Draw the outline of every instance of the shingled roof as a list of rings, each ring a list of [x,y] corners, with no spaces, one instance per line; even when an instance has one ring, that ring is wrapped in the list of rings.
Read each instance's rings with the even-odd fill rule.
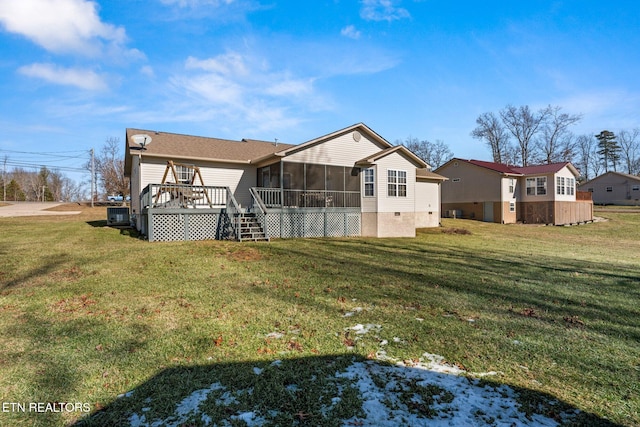
[[[183,159],[226,162],[231,163],[248,163],[283,150],[293,147],[295,145],[249,139],[245,139],[238,141],[154,131],[128,128],[126,132],[127,149],[130,154],[138,154],[142,151],[145,156],[154,157],[169,157],[175,159]],[[145,134],[152,138],[152,142],[143,148],[134,142],[132,135]]]

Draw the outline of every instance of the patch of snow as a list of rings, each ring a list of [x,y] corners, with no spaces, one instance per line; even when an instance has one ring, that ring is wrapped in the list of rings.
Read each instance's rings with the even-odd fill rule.
[[[279,332],[272,332],[268,334],[267,333],[266,338],[276,339],[279,339],[283,337],[284,335],[283,333]]]
[[[264,425],[266,422],[265,418],[259,416],[255,412],[249,411],[251,412],[245,412],[234,415],[230,417],[231,419],[244,421],[248,427],[255,427]]]
[[[554,427],[559,424],[553,419],[537,414],[528,417],[520,411],[515,392],[507,386],[494,387],[481,385],[479,381],[460,376],[441,372],[445,369],[433,370],[429,368],[438,368],[437,363],[432,360],[428,362],[408,368],[404,366],[385,366],[372,361],[354,362],[346,371],[336,374],[336,378],[346,378],[355,383],[351,386],[357,389],[363,401],[364,418],[353,418],[346,420],[343,425],[384,426],[410,425],[415,426],[478,426],[482,425],[503,426],[527,426]],[[422,388],[424,394],[427,390],[431,390],[431,400],[423,400],[420,393],[409,393],[418,388]],[[425,408],[431,409],[426,413]]]
[[[381,325],[371,324],[365,324],[367,325],[360,324],[356,324],[355,326],[344,329],[347,330],[353,331],[357,334],[360,335],[366,334],[373,330],[377,332],[381,330]]]

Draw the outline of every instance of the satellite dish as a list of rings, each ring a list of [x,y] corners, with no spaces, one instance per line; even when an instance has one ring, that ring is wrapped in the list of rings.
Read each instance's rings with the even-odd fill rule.
[[[137,134],[132,136],[132,141],[141,146],[142,149],[146,149],[146,145],[150,144],[152,140],[152,139],[149,135],[145,134]]]

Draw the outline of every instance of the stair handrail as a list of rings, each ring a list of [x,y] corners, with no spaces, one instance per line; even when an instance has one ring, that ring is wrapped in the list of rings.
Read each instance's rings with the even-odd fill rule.
[[[262,225],[265,236],[268,240],[269,236],[268,229],[266,218],[267,214],[267,208],[255,187],[250,187],[250,193],[252,197],[252,201],[251,208],[252,209],[256,207],[259,211],[260,221]]]
[[[230,188],[227,185],[226,189],[227,195],[227,199],[226,206],[227,214],[231,220],[233,232],[237,239],[239,238],[238,231],[239,227],[238,220],[239,214],[241,213],[241,209]]]

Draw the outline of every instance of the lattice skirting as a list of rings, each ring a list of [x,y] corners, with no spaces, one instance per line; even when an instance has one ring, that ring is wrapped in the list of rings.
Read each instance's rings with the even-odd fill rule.
[[[352,237],[361,235],[361,213],[356,211],[291,211],[266,213],[266,230],[269,237],[280,238],[325,237]],[[150,211],[142,216],[142,232],[148,237],[149,241],[174,241],[189,240],[226,239],[230,237],[230,229],[229,218],[225,213],[215,212],[198,212],[194,210],[189,210],[183,213],[170,212],[160,213]]]
[[[267,230],[270,237],[288,238],[311,237],[352,237],[361,235],[361,216],[359,212],[340,212],[324,211],[322,212],[278,212],[268,213],[266,217]]]
[[[148,214],[148,229],[147,235],[150,241],[169,241],[220,239],[221,231],[220,227],[222,214],[218,213],[187,213],[183,214],[171,213],[164,214],[160,213]]]

